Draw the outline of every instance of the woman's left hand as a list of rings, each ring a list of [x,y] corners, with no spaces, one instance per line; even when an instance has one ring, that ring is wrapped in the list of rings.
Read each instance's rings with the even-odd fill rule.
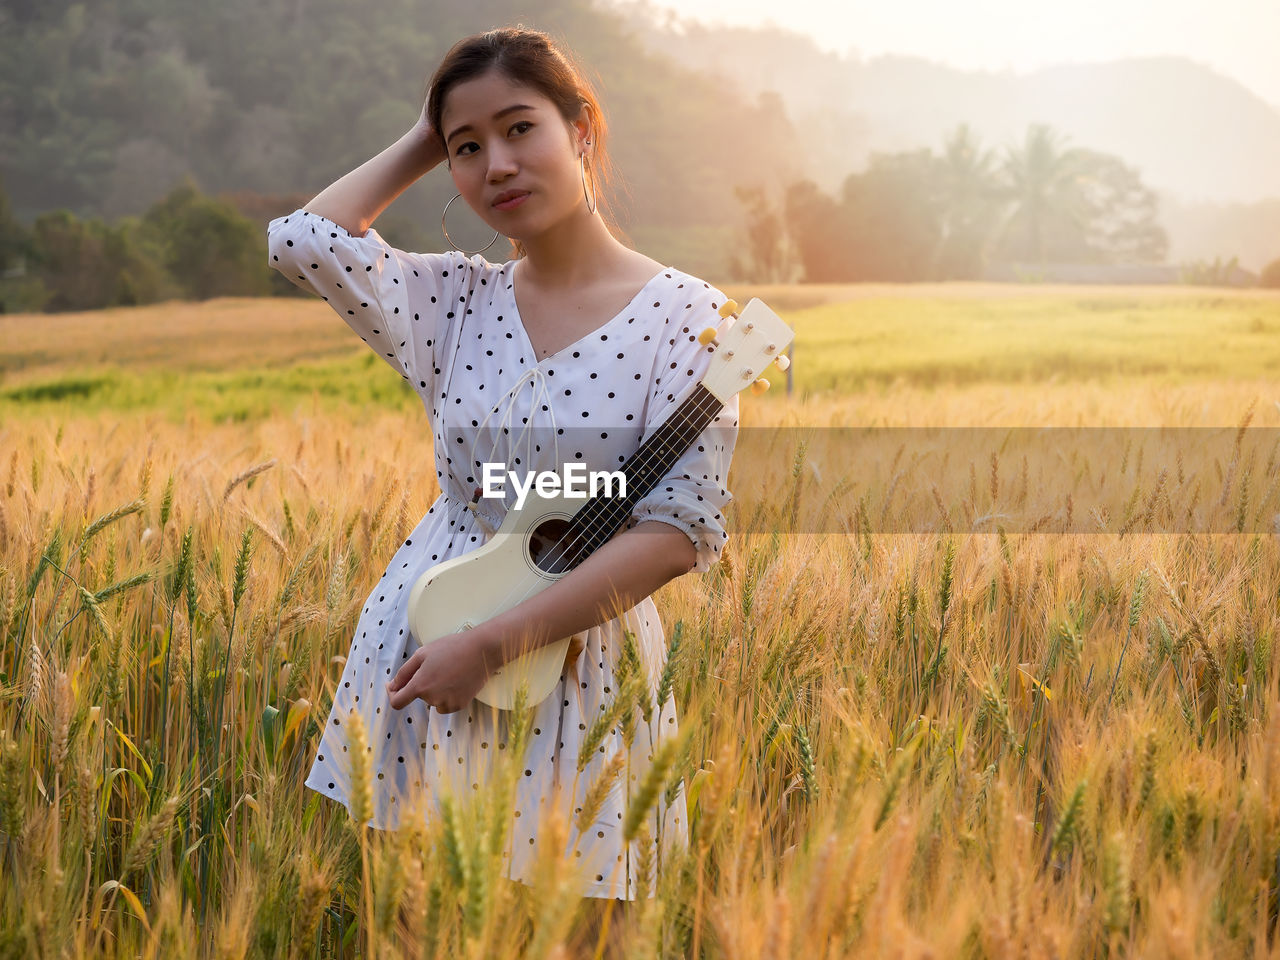
[[[466,707],[491,676],[483,652],[483,639],[479,629],[472,629],[443,636],[420,647],[403,664],[387,685],[390,705],[396,709],[402,709],[414,699],[421,699],[441,713],[453,713]]]

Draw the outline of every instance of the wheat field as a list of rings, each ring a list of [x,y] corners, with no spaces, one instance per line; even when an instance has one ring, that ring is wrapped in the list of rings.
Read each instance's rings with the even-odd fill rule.
[[[578,900],[565,864],[545,858],[533,886],[506,881],[496,850],[516,757],[475,801],[447,805],[447,817],[390,836],[357,827],[349,812],[302,787],[364,597],[437,493],[422,405],[321,303],[223,300],[92,314],[0,318],[0,957],[575,957],[618,946],[625,957],[1260,957],[1280,955],[1280,695],[1275,646],[1280,610],[1280,296],[1223,291],[943,286],[725,289],[741,301],[757,293],[796,326],[794,392],[744,398],[726,556],[711,572],[681,577],[658,591],[682,736],[635,802],[636,825],[661,791],[685,783],[691,844],[640,873],[648,897],[604,918]],[[1092,428],[1083,448],[1029,455],[1015,446],[1045,428]],[[1155,427],[1183,430],[1175,456],[1157,448]],[[552,815],[540,827],[560,837],[568,823]]]

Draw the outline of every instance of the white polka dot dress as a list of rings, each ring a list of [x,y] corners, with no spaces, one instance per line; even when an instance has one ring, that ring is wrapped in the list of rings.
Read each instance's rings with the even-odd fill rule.
[[[300,209],[268,223],[268,263],[297,285],[320,296],[417,392],[430,418],[440,495],[391,558],[363,606],[306,786],[349,807],[351,766],[343,721],[353,709],[361,714],[367,733],[373,791],[372,827],[394,830],[416,802],[431,817],[442,791],[483,791],[490,760],[507,747],[507,714],[479,702],[447,715],[416,699],[398,712],[390,707],[384,685],[417,647],[408,627],[409,590],[424,570],[481,546],[504,515],[504,501],[482,498],[476,514],[465,507],[482,481],[480,464],[499,461],[517,473],[582,462],[588,470],[616,470],[700,382],[711,355],[696,340],[701,329],[719,324],[723,292],[671,266],[656,273],[621,312],[565,348],[538,361],[516,309],[512,278],[514,260],[492,265],[479,254],[403,252],[387,244],[373,228],[358,237],[324,217]],[[535,708],[505,859],[510,878],[529,883],[540,840],[536,827],[541,810],[558,803],[568,822],[568,846],[560,854],[577,866],[583,896],[635,899],[638,841],[624,843],[623,826],[628,804],[658,744],[678,731],[673,697],[652,708],[647,723],[638,710],[627,763],[594,822],[580,835],[575,822],[586,793],[616,754],[628,750],[620,724],[608,732],[580,774],[577,769],[583,738],[617,691],[614,678],[626,631],[632,632],[654,696],[667,659],[667,642],[651,597],[625,613],[578,636],[584,648],[566,667],[554,691]],[[645,519],[669,523],[686,532],[696,547],[696,571],[709,570],[726,539],[722,512],[728,500],[727,475],[737,431],[738,407],[736,396],[631,514],[628,527]],[[649,815],[649,834],[661,853],[689,840],[684,785],[673,770],[673,803],[662,789]]]

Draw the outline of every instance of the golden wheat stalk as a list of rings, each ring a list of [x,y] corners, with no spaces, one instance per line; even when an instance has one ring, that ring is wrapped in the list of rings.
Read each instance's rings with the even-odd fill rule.
[[[279,633],[284,633],[324,619],[327,612],[322,608],[309,604],[299,604],[282,616],[279,626]]]
[[[650,832],[649,825],[645,821],[638,832],[636,838],[637,854],[635,876],[637,899],[643,901],[656,889],[656,868],[655,839]]]
[[[86,530],[80,539],[82,547],[104,528],[124,517],[140,511],[145,506],[146,500],[140,497],[111,511],[95,520]]]
[[[410,497],[410,490],[407,486],[402,493],[396,513],[396,519],[394,525],[394,530],[398,541],[403,542],[413,528],[413,519],[409,509]]]
[[[28,655],[28,678],[25,696],[27,701],[35,705],[38,710],[44,710],[46,692],[45,688],[46,672],[46,661],[37,638],[32,635]]]
[[[221,497],[221,502],[225,503],[236,487],[271,468],[277,463],[276,457],[251,467],[233,477],[226,486]]]
[[[61,772],[67,755],[69,726],[74,706],[74,698],[70,678],[66,672],[60,670],[55,681],[52,756],[54,769]]]
[[[469,845],[467,855],[469,863],[464,911],[466,925],[472,936],[477,936],[481,931],[490,901],[491,891],[489,879],[489,871],[492,863],[490,855],[490,833],[485,830],[475,830],[472,834],[473,839]]]
[[[76,765],[72,786],[74,797],[73,808],[78,812],[85,837],[97,834],[99,822],[98,816],[99,802],[94,771],[84,763]],[[0,824],[0,830],[4,825]]]
[[[792,956],[790,945],[791,937],[791,909],[790,900],[785,889],[780,889],[775,892],[771,921],[767,927],[765,943],[760,955],[763,960],[783,960]]]
[[[290,469],[299,482],[308,499],[315,500],[311,492],[310,485],[305,475],[299,467],[295,464],[291,464]]]
[[[470,865],[469,860],[465,853],[465,842],[453,796],[447,793],[440,798],[439,805],[442,830],[442,843],[446,868],[456,890],[465,889]]]
[[[374,889],[374,926],[382,937],[393,933],[407,880],[406,868],[399,844],[394,836],[380,850],[375,869],[377,880]]]
[[[29,774],[20,746],[5,726],[0,726],[0,835],[17,840],[21,836],[26,818],[25,799],[25,787]]]
[[[224,911],[218,922],[215,944],[215,955],[218,960],[244,960],[249,955],[250,939],[254,926],[253,921],[255,912],[254,904],[260,900],[259,888],[260,880],[258,875],[250,873],[240,878],[224,901]]]
[[[109,642],[112,640],[112,631],[103,614],[99,600],[97,596],[82,586],[78,586],[83,608],[89,612],[92,618]]]
[[[177,794],[167,799],[162,808],[139,829],[125,856],[121,876],[121,880],[145,866],[168,832],[181,799]]]
[[[583,833],[597,819],[606,799],[613,789],[616,780],[626,766],[628,755],[626,750],[620,750],[613,755],[593,782],[583,799],[575,824],[579,833]]]
[[[347,551],[341,550],[333,560],[326,590],[326,609],[331,613],[338,608],[346,591],[347,565]]]
[[[251,511],[248,507],[243,507],[242,514],[252,526],[259,530],[278,552],[281,557],[287,559],[288,551],[286,546],[276,533]]]
[[[85,492],[83,497],[82,512],[87,513],[91,506],[96,490],[96,471],[92,465],[90,465],[87,477]]]
[[[654,752],[649,766],[624,816],[624,840],[629,843],[635,838],[641,824],[649,813],[666,778],[667,773],[678,751],[682,745],[681,738],[673,737],[663,740]]]
[[[145,455],[139,473],[139,484],[142,497],[146,497],[148,493],[153,474],[153,460],[151,452],[154,444],[154,436]]]
[[[351,791],[349,797],[349,808],[352,819],[358,828],[365,827],[372,816],[372,790],[371,763],[365,726],[362,715],[355,709],[348,711],[346,720],[349,751],[351,758]]]
[[[150,582],[156,577],[154,571],[145,571],[120,581],[110,584],[106,587],[94,593],[94,598],[99,604],[117,594],[125,592],[143,584]]]
[[[8,473],[6,481],[6,496],[12,498],[14,494],[17,474],[18,451],[15,447],[11,454]]]
[[[295,594],[303,576],[308,572],[322,545],[322,541],[316,540],[307,550],[295,565],[281,592],[278,603],[282,607],[288,604]]]
[[[1103,923],[1110,932],[1128,929],[1131,911],[1130,886],[1130,846],[1121,830],[1116,830],[1107,840],[1104,846],[1103,867]]]
[[[596,751],[601,745],[605,735],[634,703],[638,686],[646,683],[643,677],[637,674],[631,674],[627,679],[623,687],[616,692],[613,699],[589,729],[582,742],[577,762],[577,772],[581,773],[593,758]]]

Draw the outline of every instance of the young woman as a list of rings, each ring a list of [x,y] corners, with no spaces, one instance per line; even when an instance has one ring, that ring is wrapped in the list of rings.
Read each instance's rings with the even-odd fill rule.
[[[557,690],[537,705],[517,793],[508,876],[527,881],[538,849],[537,820],[546,804],[558,803],[569,826],[569,850],[556,852],[576,864],[584,897],[624,901],[635,899],[638,841],[623,842],[626,805],[659,744],[678,731],[672,698],[640,718],[621,779],[587,830],[573,825],[586,792],[618,752],[629,752],[619,723],[578,774],[579,747],[610,698],[626,630],[633,636],[654,691],[666,661],[667,643],[650,593],[680,574],[710,568],[726,539],[722,513],[739,409],[735,398],[633,513],[627,527],[552,586],[474,628],[418,647],[407,630],[408,589],[427,568],[481,546],[503,516],[503,502],[475,497],[485,459],[519,471],[584,464],[591,470],[615,470],[695,387],[710,361],[696,334],[720,323],[721,290],[631,249],[613,235],[600,212],[608,198],[596,191],[597,171],[608,168],[606,124],[596,96],[566,55],[543,32],[508,27],[465,38],[452,47],[433,76],[422,115],[404,137],[268,228],[270,263],[299,286],[319,294],[418,393],[431,419],[440,496],[392,558],[363,609],[307,786],[349,806],[350,784],[343,720],[353,708],[365,719],[374,781],[372,826],[393,830],[418,794],[482,789],[489,759],[506,747],[507,715],[472,700],[494,669],[518,653],[521,642],[574,638]],[[387,245],[370,224],[400,193],[443,159],[462,201],[496,232],[511,239],[516,257],[495,265],[476,252],[408,253]],[[669,802],[661,790],[648,831],[660,851],[688,839],[683,783]]]

